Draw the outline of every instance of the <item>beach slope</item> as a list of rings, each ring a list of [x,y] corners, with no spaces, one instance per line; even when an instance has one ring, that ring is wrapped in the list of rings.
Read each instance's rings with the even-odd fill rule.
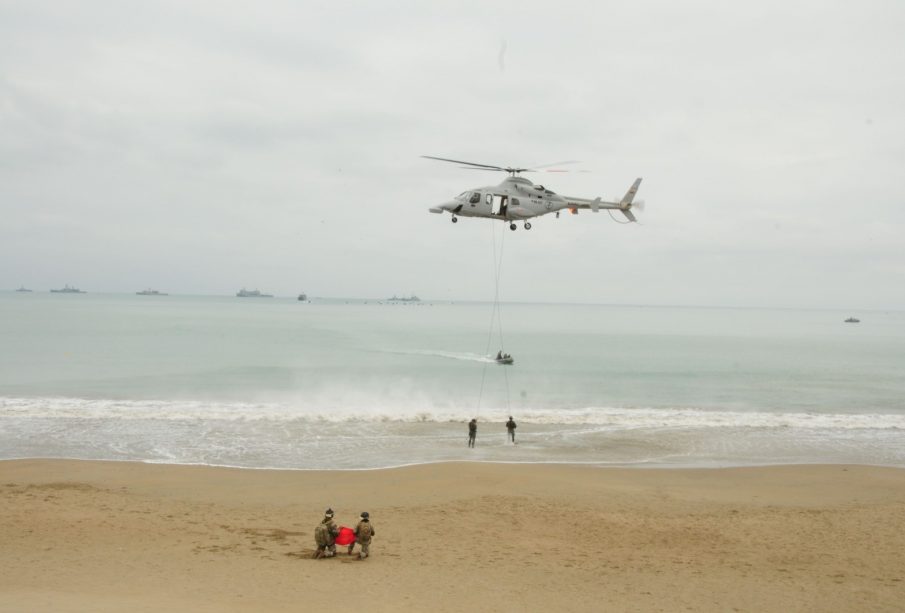
[[[562,465],[441,464],[372,471],[276,471],[84,461],[18,460],[0,463],[0,611],[285,611],[289,610],[548,611],[630,610],[648,611],[901,611],[905,590],[905,469],[855,466],[791,466],[702,470],[641,470]],[[327,506],[333,506],[339,524],[354,526],[360,511],[369,510],[376,530],[370,559],[360,562],[343,554],[333,559],[312,561],[313,529]]]

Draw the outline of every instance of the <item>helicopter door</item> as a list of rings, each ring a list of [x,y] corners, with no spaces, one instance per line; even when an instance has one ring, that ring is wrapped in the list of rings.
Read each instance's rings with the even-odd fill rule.
[[[496,215],[505,216],[508,203],[508,196],[504,195],[503,196],[493,195],[492,200],[491,214]]]

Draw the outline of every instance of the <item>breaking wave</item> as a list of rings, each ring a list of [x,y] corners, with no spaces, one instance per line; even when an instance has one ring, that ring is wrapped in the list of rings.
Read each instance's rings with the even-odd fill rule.
[[[0,419],[99,419],[186,421],[208,420],[254,422],[299,422],[364,423],[397,422],[401,423],[430,422],[442,423],[462,421],[476,413],[475,406],[418,407],[374,406],[324,407],[304,402],[233,402],[190,400],[128,400],[49,397],[33,398],[0,397]],[[476,412],[483,421],[505,421],[509,413],[517,414],[519,422],[550,425],[590,425],[616,429],[786,428],[852,430],[905,430],[905,415],[880,413],[838,413],[715,410],[698,408],[660,408],[598,407],[547,409],[488,407]]]

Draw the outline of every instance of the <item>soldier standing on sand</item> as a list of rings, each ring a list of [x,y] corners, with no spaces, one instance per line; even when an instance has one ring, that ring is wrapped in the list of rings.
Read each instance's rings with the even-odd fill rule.
[[[468,424],[469,434],[468,443],[468,447],[473,448],[475,444],[477,429],[477,419],[473,418]]]
[[[507,432],[510,439],[513,444],[515,443],[515,430],[517,426],[512,417],[513,416],[509,416],[509,419],[506,423]]]
[[[325,512],[324,517],[315,529],[315,539],[317,547],[313,558],[317,559],[327,557],[332,557],[336,555],[336,549],[335,540],[340,531],[333,520],[334,513],[332,509],[328,508]]]
[[[373,526],[369,520],[369,513],[366,511],[360,514],[360,520],[354,531],[356,539],[349,547],[348,552],[350,556],[353,552],[354,546],[356,542],[360,544],[361,548],[358,559],[363,560],[369,556],[369,546],[372,538],[375,534]]]

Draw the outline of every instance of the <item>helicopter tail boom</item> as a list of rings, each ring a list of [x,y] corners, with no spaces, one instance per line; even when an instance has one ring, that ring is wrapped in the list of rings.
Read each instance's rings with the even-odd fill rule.
[[[631,210],[634,205],[634,198],[640,186],[642,179],[638,178],[634,182],[625,195],[620,201],[606,201],[598,197],[592,200],[588,199],[565,197],[566,207],[572,211],[577,213],[578,209],[589,209],[595,213],[602,209],[608,209],[619,210],[629,221],[633,222],[638,221]]]

